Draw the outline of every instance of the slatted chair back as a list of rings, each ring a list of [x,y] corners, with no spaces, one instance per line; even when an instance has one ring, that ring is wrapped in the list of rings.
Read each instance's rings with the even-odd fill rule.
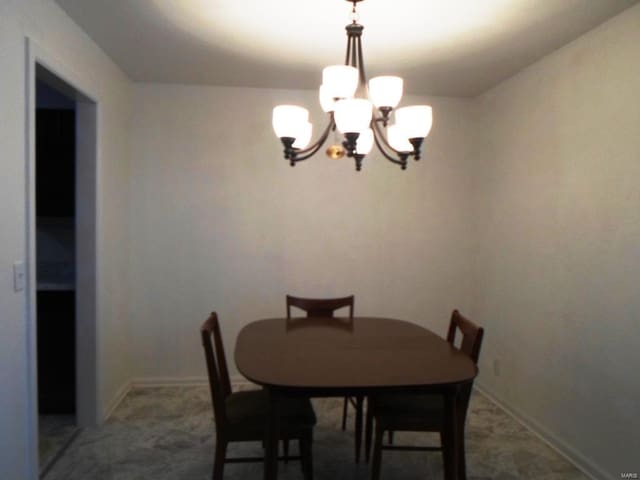
[[[477,365],[484,333],[484,329],[462,315],[458,310],[453,310],[447,336],[447,341],[454,346],[457,331],[461,331],[462,339],[460,350],[469,356]]]
[[[473,360],[476,365],[477,365],[484,335],[484,329],[462,315],[457,309],[452,312],[448,333],[447,340],[451,345],[455,345],[456,334],[459,330],[463,338],[459,349]],[[463,413],[463,423],[466,416],[472,388],[472,383],[463,387],[461,394],[464,406]]]
[[[226,423],[226,417],[225,400],[231,393],[231,386],[218,317],[216,312],[212,312],[208,319],[201,325],[201,336],[204,349],[215,421],[217,434],[222,434]]]
[[[291,306],[295,307],[305,311],[308,317],[333,317],[335,310],[342,308],[349,307],[349,318],[353,318],[354,304],[354,296],[352,295],[346,297],[322,299],[312,298],[305,298],[288,295],[286,296],[287,318],[291,319]]]

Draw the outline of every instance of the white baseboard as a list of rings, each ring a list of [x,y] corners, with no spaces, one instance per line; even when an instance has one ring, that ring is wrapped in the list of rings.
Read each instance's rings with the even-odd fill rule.
[[[133,388],[171,387],[174,386],[204,386],[208,382],[207,377],[194,376],[192,377],[141,377],[135,378],[131,381]]]
[[[526,428],[537,437],[551,448],[562,456],[587,476],[593,480],[607,480],[611,479],[611,475],[586,457],[547,428],[539,423],[539,422],[520,410],[499,399],[476,381],[475,384],[475,389],[503,410],[515,420]]]
[[[131,379],[131,388],[144,388],[161,387],[184,386],[204,386],[208,385],[208,378],[204,376],[195,376],[191,377],[142,377]],[[240,375],[231,375],[231,384],[238,385],[251,383]]]
[[[182,386],[208,386],[208,378],[204,377],[146,377],[134,378],[125,383],[117,392],[105,410],[103,416],[103,421],[107,421],[111,417],[113,413],[131,390],[137,388],[171,387]],[[240,375],[231,375],[231,381],[233,385],[244,385],[252,383]]]
[[[122,385],[116,393],[114,397],[108,405],[104,412],[103,417],[103,421],[107,421],[129,392],[132,387],[132,383],[133,382],[129,381]]]

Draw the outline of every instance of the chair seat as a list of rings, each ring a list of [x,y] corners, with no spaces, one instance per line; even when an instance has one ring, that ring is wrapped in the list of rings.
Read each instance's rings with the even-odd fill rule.
[[[439,431],[444,423],[444,399],[442,395],[434,394],[382,394],[372,398],[373,413],[378,423],[386,430],[394,430],[409,431],[413,430],[426,431]]]
[[[247,431],[264,431],[268,420],[269,410],[269,399],[266,390],[252,390],[246,391],[234,392],[225,399],[227,419],[228,423],[232,430],[237,429]],[[280,430],[284,432],[304,429],[312,427],[316,424],[316,415],[309,400],[301,398],[285,398],[279,399],[280,423]]]

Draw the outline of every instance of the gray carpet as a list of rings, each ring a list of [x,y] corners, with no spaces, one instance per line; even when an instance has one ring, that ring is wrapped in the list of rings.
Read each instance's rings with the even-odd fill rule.
[[[74,415],[39,415],[39,453],[40,469],[41,475],[45,474],[57,459],[58,457],[70,443],[77,432],[75,417]]]
[[[209,393],[205,387],[136,388],[129,393],[108,422],[100,428],[83,430],[44,478],[48,480],[128,480],[143,479],[166,480],[204,480],[210,478],[213,457],[214,431]],[[468,479],[473,480],[497,479],[587,480],[586,476],[479,393],[473,393],[466,432]],[[314,475],[316,480],[369,479],[370,471],[368,464],[354,464],[353,425],[345,433],[340,430],[342,399],[313,399],[314,407],[318,417],[318,424],[314,432]],[[408,452],[383,452],[382,478],[386,480],[442,479],[442,466],[440,453]],[[262,463],[252,464],[231,464],[225,466],[225,479],[262,479]],[[229,448],[229,455],[262,455],[261,445],[257,444],[232,444]],[[302,480],[299,462],[292,462],[287,465],[280,464],[279,477],[284,480]],[[396,434],[394,442],[422,444],[435,439],[428,434]]]

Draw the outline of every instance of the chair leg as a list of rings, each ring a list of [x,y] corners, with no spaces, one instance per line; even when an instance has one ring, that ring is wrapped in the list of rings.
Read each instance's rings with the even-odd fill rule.
[[[359,463],[360,457],[362,438],[363,409],[364,399],[363,395],[356,397],[356,409],[355,413],[356,417],[355,426],[355,459],[356,463]]]
[[[376,425],[375,434],[372,463],[371,472],[371,480],[380,480],[381,468],[382,442],[382,440],[384,433],[383,429],[378,425]]]
[[[440,438],[442,450],[442,457],[444,478],[447,479],[452,478],[452,474],[450,466],[450,457],[452,453],[450,445],[450,442],[448,442],[446,432],[440,430]]]
[[[343,407],[342,426],[342,430],[344,431],[346,430],[347,414],[347,410],[349,401],[348,397],[344,397]]]
[[[217,440],[216,442],[214,462],[212,476],[212,480],[222,480],[223,476],[224,466],[226,454],[227,444],[226,442]]]
[[[312,452],[313,434],[311,429],[303,434],[300,440],[300,451],[302,468],[303,472],[304,480],[313,480],[313,471]]]
[[[288,464],[289,451],[289,440],[290,439],[286,438],[282,440],[283,449],[284,463],[287,464]]]
[[[365,427],[365,461],[368,463],[370,459],[371,449],[371,444],[373,432],[373,406],[370,397],[368,397],[367,400],[366,418]]]
[[[388,430],[388,440],[390,445],[392,445],[394,440],[394,433],[391,429],[389,432]]]

